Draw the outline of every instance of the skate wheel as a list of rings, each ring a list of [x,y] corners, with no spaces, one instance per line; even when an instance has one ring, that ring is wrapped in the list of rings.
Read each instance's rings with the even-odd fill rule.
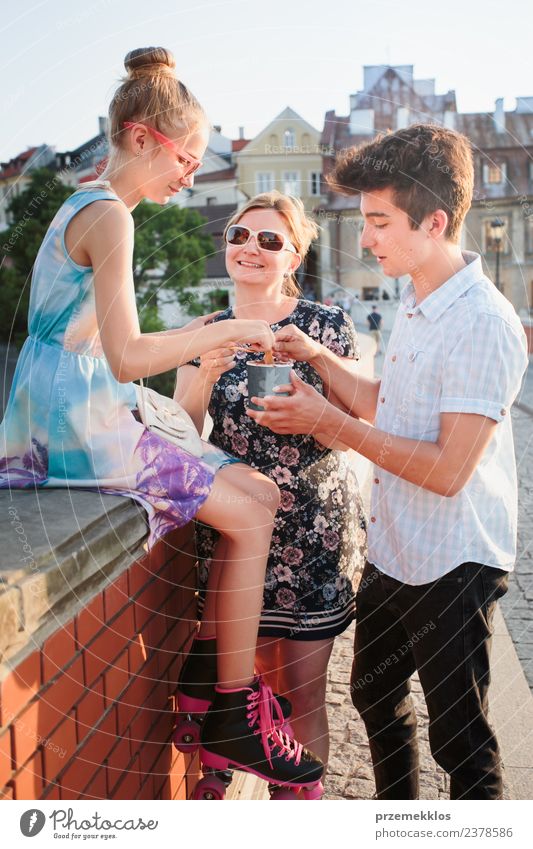
[[[305,788],[303,791],[303,795],[305,800],[321,800],[324,793],[324,788],[321,782],[318,782],[314,787],[310,788]]]
[[[270,800],[274,801],[281,800],[297,800],[298,796],[298,790],[293,790],[287,787],[275,787],[270,790]]]
[[[222,800],[225,798],[226,786],[222,780],[214,776],[209,776],[200,780],[194,789],[192,798],[195,800]]]
[[[172,741],[176,749],[183,753],[188,753],[193,752],[198,748],[200,741],[200,727],[198,723],[192,720],[184,720],[177,725],[173,733]]]

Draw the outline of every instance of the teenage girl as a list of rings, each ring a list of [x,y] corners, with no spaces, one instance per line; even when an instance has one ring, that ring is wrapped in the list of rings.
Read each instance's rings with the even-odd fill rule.
[[[212,709],[203,727],[203,760],[210,766],[224,769],[229,765],[254,771],[272,782],[305,785],[320,780],[322,762],[278,729],[262,681],[253,674],[265,570],[279,493],[274,482],[209,445],[203,458],[195,458],[146,430],[133,414],[136,402],[133,380],[162,372],[231,342],[253,344],[257,350],[271,350],[275,338],[266,320],[227,321],[205,326],[205,316],[177,330],[144,334],[140,332],[132,273],[134,226],[131,211],[145,198],[164,206],[181,188],[190,188],[208,142],[208,121],[198,101],[175,75],[173,56],[163,47],[130,51],[125,60],[127,74],[110,104],[110,156],[101,180],[83,185],[60,207],[43,241],[34,265],[29,314],[29,335],[20,354],[0,438],[0,487],[83,487],[134,497],[147,507],[150,524],[149,546],[169,530],[195,517],[219,530],[227,542],[227,555],[220,581],[217,605],[218,686]],[[244,498],[248,506],[243,512],[234,509]]]

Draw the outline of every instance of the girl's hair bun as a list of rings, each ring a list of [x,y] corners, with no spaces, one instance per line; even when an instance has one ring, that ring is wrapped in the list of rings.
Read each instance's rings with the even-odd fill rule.
[[[162,47],[149,47],[145,48],[138,48],[131,51],[125,57],[124,63],[129,79],[138,79],[142,77],[153,77],[161,75],[169,75],[175,78],[175,62],[174,57],[171,51]]]

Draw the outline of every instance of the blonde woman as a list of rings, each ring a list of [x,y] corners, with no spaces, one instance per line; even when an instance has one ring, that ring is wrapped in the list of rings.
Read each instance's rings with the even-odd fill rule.
[[[328,760],[328,727],[325,706],[326,672],[335,636],[345,630],[354,618],[354,596],[351,578],[363,565],[367,531],[357,483],[347,453],[327,449],[312,437],[276,435],[247,417],[247,361],[261,359],[261,354],[234,350],[222,345],[178,369],[176,396],[201,428],[207,409],[214,421],[210,441],[245,462],[275,482],[281,490],[281,504],[276,516],[267,570],[256,665],[274,691],[288,697],[292,705],[291,724],[300,740]],[[235,288],[235,305],[218,315],[213,321],[266,320],[284,353],[279,357],[295,359],[295,373],[335,401],[332,389],[307,360],[319,354],[323,346],[355,362],[360,357],[353,322],[341,309],[303,300],[294,276],[318,231],[315,223],[307,218],[301,201],[274,191],[256,196],[232,217],[225,230],[227,269]],[[199,570],[203,590],[208,588],[195,652],[208,657],[215,648],[211,642],[220,569],[226,555],[226,543],[209,528],[198,525],[198,552],[205,560]],[[235,511],[242,516],[253,502],[243,499],[235,504]]]

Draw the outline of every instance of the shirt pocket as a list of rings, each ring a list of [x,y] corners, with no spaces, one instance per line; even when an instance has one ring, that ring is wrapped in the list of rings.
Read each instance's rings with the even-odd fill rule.
[[[426,350],[417,345],[407,344],[403,353],[404,359],[404,367],[403,371],[406,379],[412,389],[413,395],[418,398],[431,399],[439,401],[442,389],[442,374],[440,360]]]
[[[403,367],[402,371],[405,377],[405,391],[410,395],[409,414],[410,430],[412,436],[432,440],[437,437],[440,427],[440,405],[441,381],[433,357],[424,349],[417,345],[407,344],[403,352]]]

